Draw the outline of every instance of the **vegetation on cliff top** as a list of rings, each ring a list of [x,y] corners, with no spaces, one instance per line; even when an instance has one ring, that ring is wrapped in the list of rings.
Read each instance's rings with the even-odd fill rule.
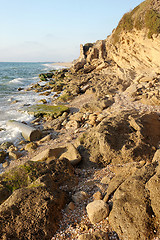
[[[113,34],[113,42],[116,43],[119,41],[121,33],[125,31],[125,32],[130,31],[134,28],[138,29],[136,30],[148,29],[148,38],[152,38],[153,34],[159,34],[160,32],[160,5],[159,1],[155,0],[147,0],[143,2],[131,11],[127,13],[123,16]],[[154,5],[153,3],[154,1]]]

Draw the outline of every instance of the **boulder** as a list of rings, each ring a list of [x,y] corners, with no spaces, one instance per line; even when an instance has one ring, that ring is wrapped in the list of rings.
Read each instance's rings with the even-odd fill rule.
[[[73,144],[69,143],[67,146],[67,148],[66,152],[63,153],[60,157],[60,159],[64,158],[68,159],[73,166],[77,165],[81,160],[81,156],[80,154]]]
[[[112,164],[124,164],[130,162],[150,161],[153,157],[155,150],[154,148],[157,148],[160,140],[160,122],[158,118],[158,114],[154,113],[147,114],[143,114],[140,116],[136,113],[124,112],[120,112],[105,117],[96,127],[91,129],[87,131],[83,140],[83,144],[85,148],[89,151],[90,155],[90,161],[95,162],[100,162],[105,165],[106,165],[112,162]]]
[[[12,159],[17,159],[21,157],[23,155],[18,151],[9,151],[9,157]]]
[[[46,239],[51,239],[53,235],[57,229],[57,223],[60,218],[61,214],[61,210],[65,203],[65,195],[62,191],[58,190],[56,185],[52,180],[51,176],[47,176],[46,179],[41,178],[36,182],[32,185],[29,185],[28,188],[19,189],[13,192],[13,193],[5,202],[0,205],[0,216],[4,216],[0,218],[0,239],[34,239],[38,239],[42,238],[48,240]]]
[[[59,188],[65,186],[67,192],[71,185],[75,185],[76,181],[73,168],[67,159],[62,160],[52,160],[49,164],[37,162],[28,162],[22,165],[16,167],[0,175],[0,200],[2,204],[0,206],[0,239],[42,239],[47,240],[52,238],[58,227],[58,223],[61,217],[61,209],[65,206],[67,199],[66,193]]]
[[[159,196],[160,188],[160,162],[159,160],[159,164],[156,170],[157,170],[155,175],[152,177],[150,179],[146,184],[146,188],[148,189],[150,194],[151,206],[155,215],[157,221],[160,227],[160,207],[159,209],[160,203],[160,194]],[[160,228],[159,229],[160,231]]]
[[[33,161],[44,161],[48,159],[48,158],[55,159],[59,157],[66,149],[65,147],[58,147],[60,148],[55,148],[53,149],[49,148],[40,153],[31,159]]]
[[[147,190],[145,185],[149,180],[156,172],[157,164],[155,163],[146,165],[139,169],[138,169],[121,184],[115,192],[113,198],[113,207],[110,213],[109,218],[109,222],[111,226],[117,233],[122,240],[129,239],[134,240],[138,239],[147,240],[153,238],[155,228],[154,221],[154,214],[152,208],[150,204],[150,198],[149,191]]]
[[[53,118],[56,118],[60,116],[65,112],[69,112],[69,108],[63,105],[58,105],[56,106],[44,104],[40,104],[38,105],[34,105],[30,107],[27,108],[27,112],[30,114],[34,114],[35,118],[36,117],[42,116],[41,117],[45,116],[49,116]]]
[[[107,204],[102,200],[96,200],[88,204],[86,208],[87,210],[88,216],[92,224],[95,224],[106,218],[109,214],[109,208],[108,204]]]

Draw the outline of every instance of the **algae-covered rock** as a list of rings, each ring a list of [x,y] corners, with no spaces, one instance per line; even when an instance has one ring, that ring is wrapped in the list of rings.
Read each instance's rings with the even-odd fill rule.
[[[6,155],[6,152],[0,149],[0,163],[3,163],[5,159]]]
[[[52,78],[54,74],[55,73],[50,73],[52,72],[48,73],[43,73],[39,74],[39,77],[41,81],[46,81],[49,79],[47,78]]]
[[[61,210],[68,200],[67,195],[60,187],[64,185],[67,192],[69,188],[75,186],[77,179],[74,173],[74,169],[66,158],[61,160],[57,159],[52,161],[48,164],[44,163],[30,161],[15,167],[0,175],[0,239],[42,239],[47,240],[52,238],[58,227],[58,222],[61,217]]]
[[[28,108],[27,110],[29,114],[34,114],[35,117],[44,116],[50,116],[54,118],[56,118],[60,116],[65,112],[69,112],[69,108],[63,105],[51,106],[53,105],[46,105],[40,104],[38,105],[34,105]]]

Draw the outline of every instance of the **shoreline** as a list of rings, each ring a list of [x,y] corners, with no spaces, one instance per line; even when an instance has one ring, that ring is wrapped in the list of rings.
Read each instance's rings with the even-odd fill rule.
[[[74,64],[71,62],[57,62],[55,63],[50,64],[54,66],[59,66],[69,68]]]

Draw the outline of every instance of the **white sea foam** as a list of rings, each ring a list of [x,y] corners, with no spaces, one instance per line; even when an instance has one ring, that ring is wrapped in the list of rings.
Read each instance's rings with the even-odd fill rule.
[[[25,81],[25,78],[16,78],[12,80],[8,83],[11,83],[16,84],[14,83],[18,84],[17,83],[19,84],[23,82],[24,79]]]

